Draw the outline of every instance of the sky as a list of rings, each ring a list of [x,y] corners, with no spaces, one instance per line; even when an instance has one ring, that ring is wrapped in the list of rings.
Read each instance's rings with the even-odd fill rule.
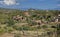
[[[60,9],[60,0],[0,0],[0,8],[5,8],[18,9],[27,9],[31,8],[36,9]]]

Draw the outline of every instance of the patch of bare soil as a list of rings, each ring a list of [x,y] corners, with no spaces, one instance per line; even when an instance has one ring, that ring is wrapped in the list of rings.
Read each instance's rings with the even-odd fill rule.
[[[3,33],[5,34],[0,35],[0,37],[14,37],[14,34],[7,33]]]

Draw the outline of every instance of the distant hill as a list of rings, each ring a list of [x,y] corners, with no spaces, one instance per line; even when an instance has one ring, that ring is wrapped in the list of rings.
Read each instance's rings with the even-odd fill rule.
[[[60,8],[54,8],[54,10],[60,10]]]
[[[12,12],[21,11],[17,9],[13,9],[5,8],[0,8],[0,12],[5,12],[3,13],[8,12]]]

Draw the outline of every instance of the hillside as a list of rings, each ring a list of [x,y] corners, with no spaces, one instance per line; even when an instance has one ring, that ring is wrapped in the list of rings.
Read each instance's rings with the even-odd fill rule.
[[[60,33],[59,34],[60,30],[60,11],[58,10],[40,10],[36,9],[38,10],[34,9],[29,9],[25,11],[25,10],[9,9],[1,8],[0,9],[0,33],[1,37],[5,37],[3,36],[7,37],[29,37],[27,36],[32,37],[41,37],[39,36],[44,37],[57,37],[57,33],[58,35],[58,37],[59,37]],[[11,36],[11,34],[12,34],[12,35]],[[8,35],[9,35],[10,36],[8,36]]]

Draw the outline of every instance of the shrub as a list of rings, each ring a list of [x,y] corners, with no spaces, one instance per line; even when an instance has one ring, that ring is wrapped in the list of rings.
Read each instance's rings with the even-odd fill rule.
[[[5,31],[5,29],[4,28],[0,28],[0,34],[4,33]]]
[[[41,27],[39,26],[36,28],[41,29]]]
[[[11,27],[7,27],[7,32],[12,32],[13,30],[13,28]]]
[[[15,23],[13,19],[8,19],[7,25],[8,24],[7,26],[13,26]]]
[[[48,26],[47,25],[43,25],[42,28],[48,28]]]
[[[30,30],[30,27],[26,26],[21,27],[24,29],[22,30]]]
[[[18,27],[16,26],[13,28],[20,31],[25,30],[35,30],[37,29],[30,26],[24,26]]]
[[[14,37],[21,37],[20,34],[15,34]]]
[[[34,21],[31,21],[31,20],[27,23],[32,26],[36,25],[38,24]]]
[[[13,29],[12,27],[6,27],[8,26],[4,27],[5,31],[10,33],[11,31],[12,33]]]
[[[14,29],[21,31],[22,29],[22,27],[15,27]]]
[[[51,26],[51,28],[58,28],[55,26]]]

